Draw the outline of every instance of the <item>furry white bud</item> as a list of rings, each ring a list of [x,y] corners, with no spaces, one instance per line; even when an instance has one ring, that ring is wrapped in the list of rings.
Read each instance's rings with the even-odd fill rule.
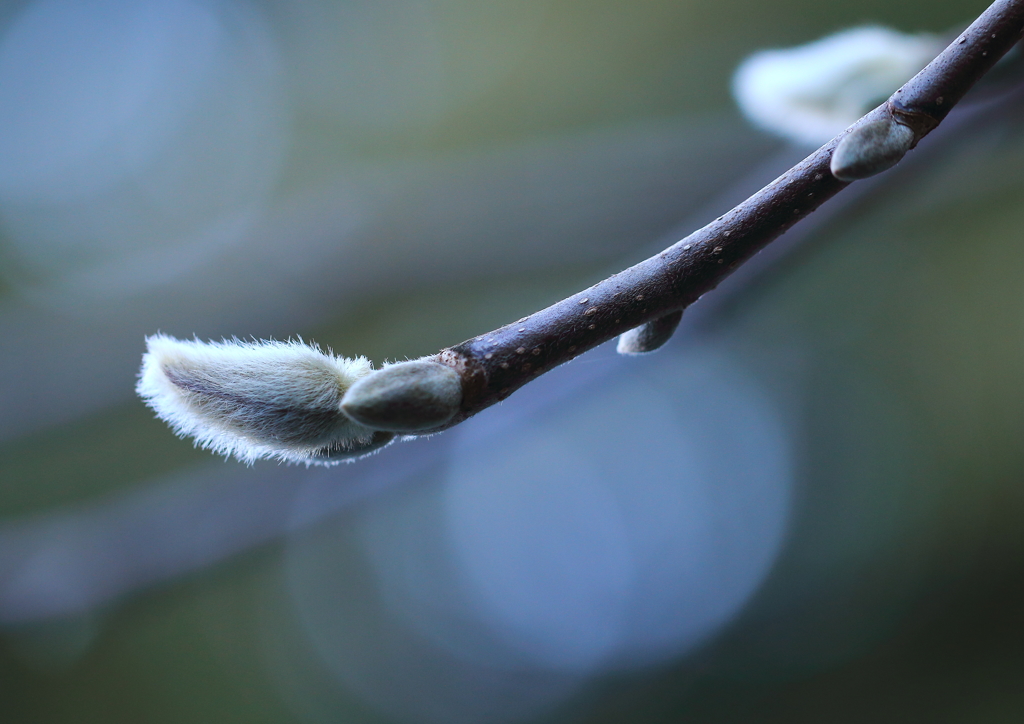
[[[261,458],[275,458],[285,461],[324,464],[358,456],[385,445],[394,435],[359,425],[340,411],[341,399],[352,384],[372,372],[372,364],[364,357],[349,359],[326,354],[317,347],[298,342],[244,342],[236,340],[212,343],[176,339],[165,335],[149,336],[137,387],[138,395],[181,436],[193,436],[197,445],[248,463]]]
[[[354,420],[377,429],[399,432],[417,432],[442,426],[458,413],[462,399],[461,378],[452,367],[429,360],[415,360],[390,365],[361,379],[349,389],[342,402],[342,410]]]
[[[881,27],[870,26],[850,29],[795,48],[762,51],[747,58],[737,70],[733,80],[733,93],[743,113],[757,125],[797,142],[817,146],[828,141],[883,101],[931,60],[944,46],[937,36],[927,34],[909,35]]]

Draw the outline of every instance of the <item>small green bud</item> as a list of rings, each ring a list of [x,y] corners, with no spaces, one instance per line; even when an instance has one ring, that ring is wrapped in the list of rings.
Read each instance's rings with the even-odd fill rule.
[[[438,427],[449,421],[459,411],[462,398],[461,380],[457,372],[448,366],[430,360],[415,360],[387,366],[361,379],[349,388],[341,402],[341,410],[354,421],[370,428],[395,432],[417,432]]]
[[[913,145],[915,140],[914,130],[890,118],[873,121],[856,127],[841,140],[833,153],[830,164],[833,175],[840,180],[849,182],[870,177],[895,166]]]
[[[617,353],[625,355],[638,355],[653,352],[665,344],[671,337],[677,328],[682,316],[682,309],[660,317],[620,335],[617,346]]]

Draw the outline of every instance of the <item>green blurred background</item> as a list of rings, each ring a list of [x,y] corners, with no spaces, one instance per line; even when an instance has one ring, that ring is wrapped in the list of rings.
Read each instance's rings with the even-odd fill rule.
[[[404,721],[1012,722],[1024,717],[1024,250],[1024,154],[1019,101],[963,127],[830,212],[786,259],[753,281],[724,290],[730,301],[649,360],[583,359],[560,371],[547,400],[523,396],[540,417],[517,411],[519,395],[473,422],[492,444],[449,434],[328,471],[222,462],[176,438],[131,393],[145,335],[304,338],[379,362],[427,354],[522,316],[592,283],[715,217],[802,154],[746,124],[729,95],[730,74],[753,50],[802,43],[865,21],[909,31],[943,32],[966,25],[985,5],[940,1],[610,2],[411,0],[280,4],[247,0],[79,3],[38,0],[0,8],[0,406],[0,722],[377,722]],[[386,573],[422,542],[441,540],[434,497],[459,470],[493,470],[474,451],[512,439],[552,470],[580,440],[594,435],[619,456],[671,454],[700,423],[735,395],[767,410],[782,443],[750,451],[749,470],[779,473],[763,490],[784,490],[762,569],[692,638],[650,656],[609,656],[576,668],[522,644],[507,660],[488,659],[493,633],[437,624],[467,619],[431,586],[445,577],[415,559],[394,576],[406,586],[395,603]],[[626,377],[656,397],[677,382],[719,389],[724,397],[694,398],[693,417],[665,411],[674,435],[648,433],[626,402],[586,408],[588,396]],[[744,510],[736,525],[756,529],[759,502],[745,499],[714,510]],[[534,434],[551,410],[570,410],[551,435]],[[727,452],[734,423],[723,413],[713,423]],[[458,661],[436,681],[425,674],[448,657]],[[675,457],[654,472],[672,486]],[[341,623],[325,617],[336,599]]]

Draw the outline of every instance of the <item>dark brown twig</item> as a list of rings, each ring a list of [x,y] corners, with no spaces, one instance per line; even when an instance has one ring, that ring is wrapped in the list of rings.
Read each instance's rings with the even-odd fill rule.
[[[520,320],[447,349],[431,358],[455,369],[461,377],[463,397],[459,413],[442,426],[424,432],[435,432],[452,426],[502,400],[534,378],[627,331],[682,310],[719,284],[729,273],[849,184],[835,177],[830,168],[833,152],[845,136],[866,125],[894,121],[913,130],[913,146],[937,126],[975,83],[1020,40],[1024,28],[1024,0],[997,0],[937,57],[879,107],[738,206],[662,252],[556,304]]]

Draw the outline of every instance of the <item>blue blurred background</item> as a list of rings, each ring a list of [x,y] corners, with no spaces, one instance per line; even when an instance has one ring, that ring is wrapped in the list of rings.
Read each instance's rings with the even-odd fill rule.
[[[750,127],[729,98],[730,74],[755,49],[797,44],[869,20],[907,31],[959,29],[985,7],[967,0],[638,2],[412,0],[276,3],[259,0],[25,0],[0,7],[0,722],[401,722],[1000,722],[1024,719],[1024,213],[1024,96],[1011,77],[963,110],[889,175],[853,186],[686,314],[680,334],[658,355],[624,360],[605,347],[543,377],[457,429],[330,470],[222,461],[174,437],[132,394],[144,336],[302,338],[380,362],[427,354],[530,313],[640,259],[717,216],[807,153]]]

